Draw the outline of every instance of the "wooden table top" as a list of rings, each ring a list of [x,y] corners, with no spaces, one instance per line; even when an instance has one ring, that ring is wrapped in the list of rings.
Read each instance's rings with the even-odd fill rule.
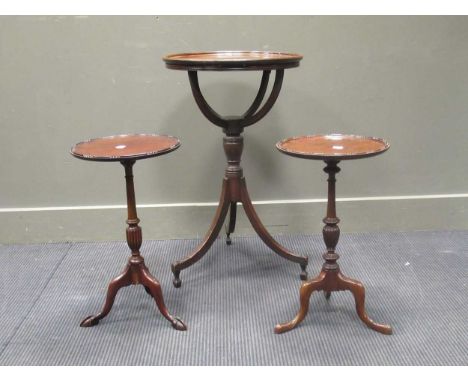
[[[180,70],[213,70],[217,71],[230,70],[273,70],[290,68],[299,66],[299,62],[303,57],[299,54],[275,52],[263,51],[212,51],[210,52],[200,52],[169,54],[163,58],[168,68]]]
[[[288,138],[277,143],[276,146],[280,151],[288,155],[307,159],[334,160],[343,160],[356,159],[378,155],[386,151],[390,146],[387,142],[379,138],[359,136],[355,135],[329,134],[331,135],[316,135]]]
[[[130,134],[126,135],[121,135],[111,136],[93,139],[76,144],[71,150],[71,154],[80,159],[99,161],[113,161],[136,160],[162,155],[175,150],[180,146],[180,142],[177,138],[163,135],[143,134]]]

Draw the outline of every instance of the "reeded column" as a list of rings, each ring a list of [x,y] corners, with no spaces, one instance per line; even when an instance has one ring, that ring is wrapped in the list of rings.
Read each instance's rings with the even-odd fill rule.
[[[326,224],[323,228],[323,238],[326,245],[327,251],[323,256],[325,262],[323,266],[323,270],[339,270],[339,267],[337,263],[339,256],[335,251],[336,246],[338,242],[340,234],[340,230],[338,226],[340,220],[336,215],[336,198],[335,189],[336,179],[335,175],[341,170],[337,165],[339,161],[326,162],[327,166],[323,169],[328,175],[328,191],[327,212],[326,216],[322,221]]]
[[[136,161],[123,161],[121,162],[125,169],[126,188],[127,200],[127,209],[128,217],[126,221],[128,225],[126,232],[127,243],[131,251],[131,256],[128,262],[133,266],[137,266],[139,265],[144,266],[144,260],[140,253],[140,248],[142,244],[142,230],[139,224],[140,220],[137,215],[136,206],[136,201],[134,187],[133,166]],[[140,284],[141,282],[139,272],[131,272],[130,276],[132,284]],[[145,288],[149,294],[149,290],[145,287]]]
[[[138,224],[139,224],[140,220],[137,216],[135,195],[133,177],[133,166],[136,161],[126,161],[121,163],[125,168],[126,189],[127,199],[127,206],[128,218],[125,222],[129,225],[126,230],[127,243],[130,249],[131,249],[132,257],[140,257],[140,249],[142,242],[142,231]]]

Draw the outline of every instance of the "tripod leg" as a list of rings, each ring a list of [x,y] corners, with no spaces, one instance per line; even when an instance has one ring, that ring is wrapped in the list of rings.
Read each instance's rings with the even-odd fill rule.
[[[212,245],[220,232],[228,211],[230,202],[228,197],[227,184],[226,178],[224,180],[220,200],[217,210],[209,230],[206,235],[202,243],[197,247],[195,251],[184,259],[173,263],[171,268],[174,275],[173,285],[177,288],[181,286],[181,281],[179,277],[180,271],[190,266],[200,260]]]
[[[370,328],[383,334],[392,334],[392,329],[389,325],[376,323],[373,320],[369,318],[365,310],[365,290],[363,284],[358,281],[346,277],[339,272],[338,277],[340,288],[351,291],[355,299],[357,313],[360,319]]]
[[[108,315],[113,305],[116,296],[118,291],[123,287],[125,287],[131,284],[131,269],[128,264],[123,273],[114,279],[109,285],[105,303],[103,308],[101,312],[96,315],[87,317],[81,322],[80,327],[90,327],[98,324],[100,320]]]
[[[146,268],[140,271],[141,278],[140,282],[144,285],[145,289],[147,288],[155,301],[159,310],[164,317],[169,321],[174,329],[184,331],[188,329],[179,317],[174,317],[169,313],[167,308],[164,302],[161,285],[149,272]]]
[[[291,252],[282,246],[272,237],[263,224],[257,214],[253,206],[247,190],[245,179],[242,179],[241,184],[241,199],[243,206],[251,224],[264,243],[273,251],[282,257],[290,261],[300,264],[302,272],[301,271],[300,277],[303,281],[307,279],[307,274],[306,269],[308,262],[308,258],[296,255]]]
[[[236,220],[237,202],[231,202],[230,205],[230,214],[229,223],[225,226],[226,236],[226,242],[227,246],[232,244],[232,240],[231,239],[230,234],[234,232],[235,228]]]
[[[295,328],[299,323],[303,321],[308,312],[311,294],[317,290],[321,290],[323,286],[325,277],[325,273],[321,272],[319,276],[303,283],[300,289],[300,307],[299,311],[294,319],[289,322],[281,324],[276,325],[274,331],[278,334],[286,332],[291,330]]]

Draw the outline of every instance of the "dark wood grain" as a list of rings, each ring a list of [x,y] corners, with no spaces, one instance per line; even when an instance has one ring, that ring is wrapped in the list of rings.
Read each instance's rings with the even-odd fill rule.
[[[328,135],[314,135],[289,138],[277,143],[276,146],[280,151],[288,155],[307,159],[340,160],[358,159],[377,155],[382,153],[389,149],[390,145],[382,139],[378,138],[353,135],[330,134]]]
[[[258,216],[254,208],[247,190],[247,186],[240,163],[243,149],[243,133],[245,128],[258,122],[267,115],[274,105],[280,93],[284,76],[284,69],[298,66],[302,56],[295,54],[273,52],[247,51],[221,51],[217,52],[203,52],[174,54],[163,57],[167,67],[171,69],[187,70],[193,96],[197,105],[204,116],[215,125],[221,127],[225,135],[223,143],[227,164],[223,181],[220,201],[213,220],[209,229],[203,240],[195,250],[185,258],[172,264],[172,271],[174,275],[173,283],[175,287],[181,287],[180,272],[198,261],[206,254],[218,235],[229,211],[230,211],[229,221],[226,227],[226,242],[229,246],[232,242],[231,235],[234,231],[237,217],[237,204],[241,203],[254,229],[267,246],[279,255],[286,259],[299,264],[301,268],[300,278],[304,281],[307,277],[306,269],[309,258],[296,255],[282,246],[270,235]],[[236,116],[223,116],[217,113],[208,103],[203,95],[199,80],[198,70],[254,70],[263,71],[257,94],[244,114]],[[271,70],[275,70],[274,83],[269,94],[263,104],[267,91]]]
[[[81,142],[72,147],[71,154],[80,159],[96,161],[117,161],[135,159],[135,160],[153,157],[165,154],[175,150],[180,146],[180,141],[176,138],[171,136],[147,134],[126,134],[92,139],[87,141]]]
[[[192,265],[201,259],[207,252],[217,237],[220,232],[229,210],[231,207],[231,214],[229,224],[226,230],[227,236],[227,244],[231,244],[230,234],[234,231],[235,221],[235,214],[232,210],[237,203],[242,203],[246,214],[249,220],[256,232],[267,246],[280,256],[288,260],[299,264],[301,268],[301,272],[300,276],[304,281],[307,277],[306,269],[308,262],[308,258],[296,255],[282,246],[269,234],[256,213],[247,190],[247,186],[240,163],[243,149],[243,136],[227,136],[223,138],[223,144],[228,164],[226,168],[222,186],[222,190],[218,207],[210,227],[201,244],[187,257],[172,264],[172,271],[174,275],[173,283],[175,287],[181,287],[180,271]]]
[[[131,251],[131,255],[122,273],[109,284],[104,306],[98,314],[86,317],[79,326],[88,327],[96,325],[110,313],[117,293],[121,288],[131,285],[142,285],[155,302],[161,314],[170,322],[174,329],[184,331],[187,327],[180,319],[171,315],[164,302],[161,285],[157,279],[152,276],[145,264],[144,259],[140,253],[142,242],[142,230],[139,224],[140,220],[137,215],[134,185],[133,167],[137,159],[142,159],[164,154],[176,149],[179,145],[178,139],[173,137],[150,135],[124,135],[111,137],[100,138],[77,144],[72,150],[72,154],[78,158],[97,161],[103,161],[119,160],[125,169],[127,204],[127,212],[128,216],[126,221],[128,225],[126,232],[127,244]],[[124,146],[120,150],[116,145]]]
[[[392,329],[389,325],[377,323],[370,319],[365,310],[365,290],[363,284],[356,280],[348,278],[342,274],[337,261],[340,257],[335,251],[340,235],[340,230],[338,225],[340,221],[336,213],[336,174],[341,170],[338,166],[339,161],[335,155],[336,151],[340,152],[339,156],[348,159],[355,159],[357,154],[362,157],[374,155],[381,153],[388,149],[388,145],[385,141],[374,138],[365,138],[353,136],[341,136],[339,140],[332,140],[331,144],[328,136],[314,136],[314,138],[308,137],[302,137],[284,140],[276,145],[281,152],[291,155],[303,157],[309,159],[323,159],[327,165],[323,169],[328,175],[328,194],[327,213],[323,221],[325,225],[322,230],[326,251],[323,255],[324,262],[320,274],[316,277],[303,283],[300,289],[300,307],[296,316],[291,321],[275,326],[275,333],[283,333],[293,329],[303,321],[308,312],[311,294],[315,291],[324,291],[326,300],[330,299],[332,292],[349,290],[354,296],[358,317],[370,328],[384,334],[392,334]],[[335,149],[331,146],[335,142],[341,142],[343,149]],[[344,157],[343,151],[347,152]]]
[[[303,58],[300,54],[264,51],[212,51],[210,52],[202,52],[180,53],[166,55],[163,59],[169,69],[184,70],[211,70],[215,71],[232,70],[270,70],[285,69],[299,66],[299,61]]]

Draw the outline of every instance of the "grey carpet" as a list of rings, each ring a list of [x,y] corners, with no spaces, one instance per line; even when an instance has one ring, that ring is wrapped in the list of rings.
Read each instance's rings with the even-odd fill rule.
[[[161,281],[169,310],[184,320],[190,330],[177,333],[159,313],[141,286],[121,289],[111,314],[94,328],[79,328],[79,321],[86,316],[100,310],[109,280],[120,273],[129,254],[124,242],[66,244],[60,245],[0,246],[0,365],[468,365],[468,322],[468,231],[366,234],[343,234],[338,247],[342,272],[365,283],[367,312],[376,321],[392,324],[395,335],[385,336],[368,329],[357,317],[350,292],[336,292],[328,303],[321,293],[312,294],[310,313],[297,329],[282,335],[273,334],[275,324],[291,319],[298,309],[299,267],[275,255],[256,237],[234,238],[232,247],[226,246],[220,238],[200,262],[181,273],[183,284],[181,289],[172,288],[170,268],[171,261],[184,256],[197,246],[198,240],[146,241],[141,250],[151,271]],[[293,251],[310,256],[309,273],[312,277],[321,269],[323,245],[321,235],[305,236],[279,236],[278,240]]]
[[[51,245],[31,245],[27,246],[17,245],[6,246],[0,245],[0,298],[0,354],[16,333],[45,288],[59,265],[66,255],[71,245],[67,244],[55,244]]]

